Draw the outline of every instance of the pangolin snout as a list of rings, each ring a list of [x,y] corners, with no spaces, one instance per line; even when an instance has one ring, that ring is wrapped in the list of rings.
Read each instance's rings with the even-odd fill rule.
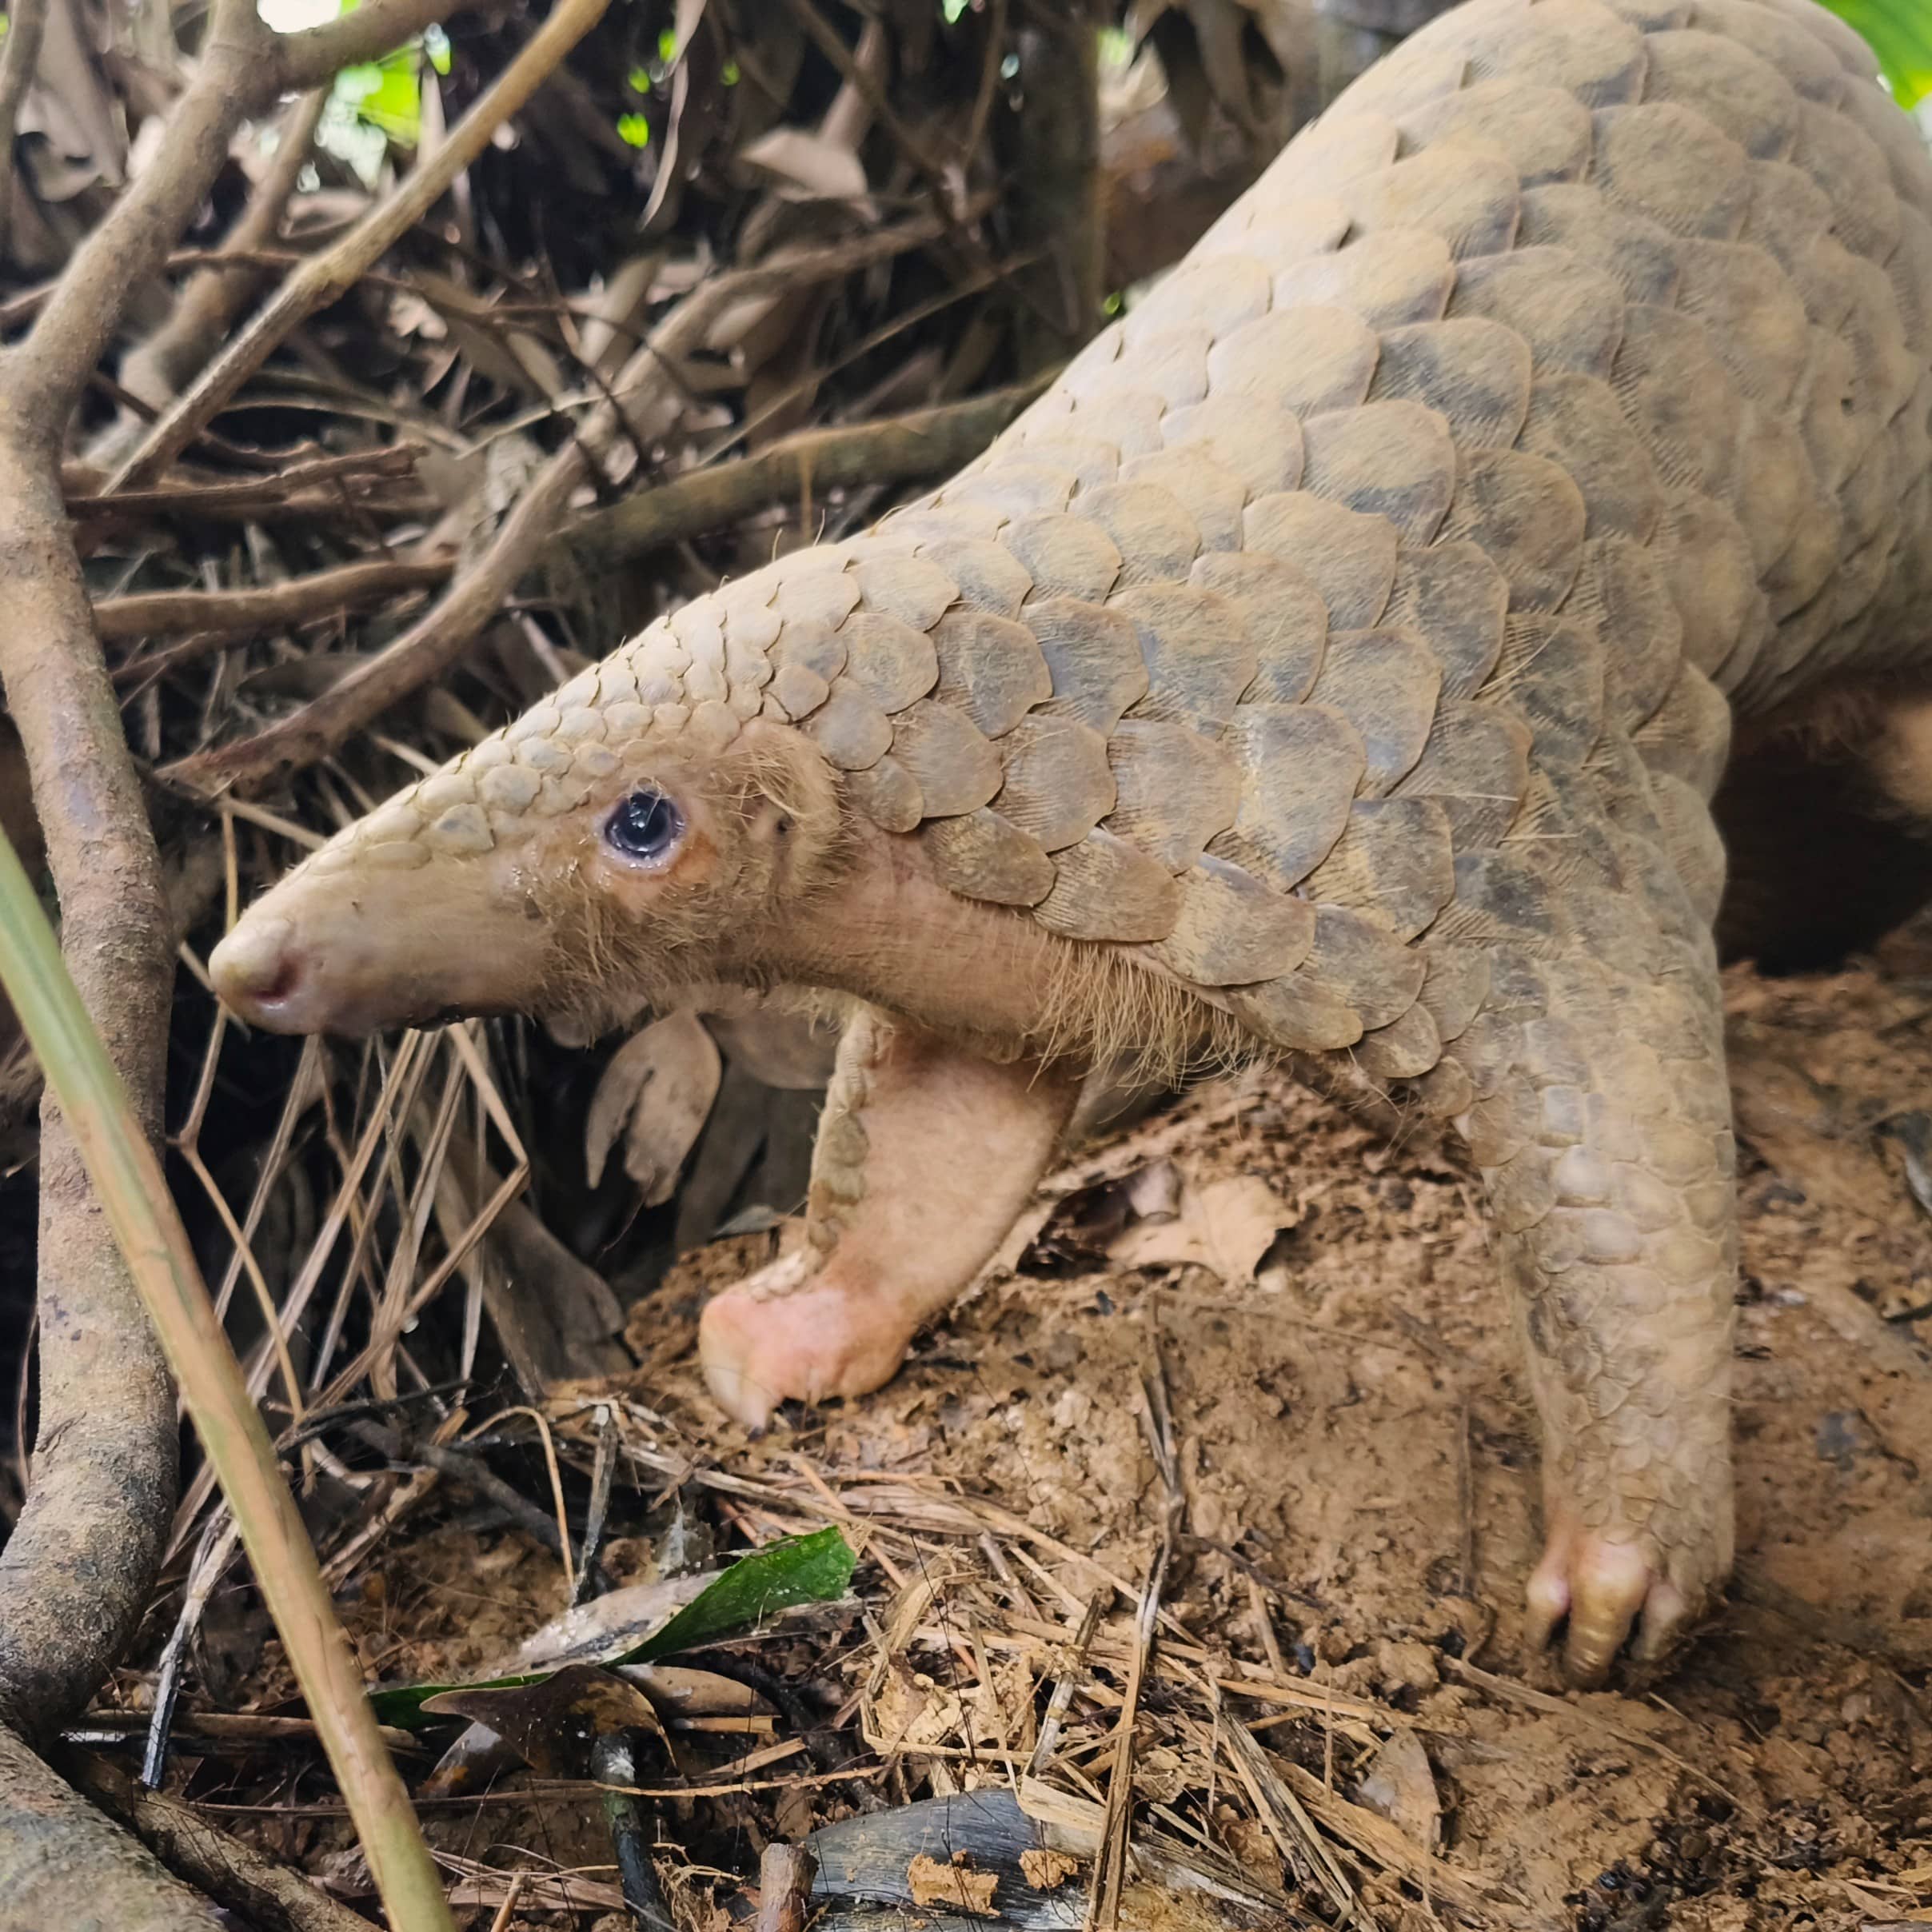
[[[249,916],[244,920],[214,948],[209,961],[210,976],[218,996],[241,1019],[274,1030],[301,1031],[294,1008],[303,977],[301,956],[294,944],[295,928],[289,919]]]

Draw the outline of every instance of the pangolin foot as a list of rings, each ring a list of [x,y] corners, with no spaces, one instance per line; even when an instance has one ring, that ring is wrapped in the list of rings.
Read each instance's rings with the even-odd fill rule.
[[[840,1280],[836,1259],[815,1271],[818,1257],[804,1249],[770,1265],[714,1297],[704,1311],[699,1329],[700,1359],[713,1397],[735,1419],[754,1429],[763,1428],[781,1402],[794,1399],[810,1403],[866,1394],[885,1383],[897,1369],[918,1327],[918,1318],[874,1288]]]
[[[1602,1683],[1634,1628],[1631,1655],[1639,1664],[1654,1664],[1679,1647],[1713,1598],[1728,1565],[1719,1555],[1723,1539],[1713,1530],[1666,1547],[1653,1531],[1614,1524],[1603,1528],[1586,1528],[1574,1504],[1555,1503],[1548,1510],[1545,1551],[1527,1587],[1530,1638],[1540,1649],[1567,1619],[1563,1663],[1567,1677],[1582,1687]]]

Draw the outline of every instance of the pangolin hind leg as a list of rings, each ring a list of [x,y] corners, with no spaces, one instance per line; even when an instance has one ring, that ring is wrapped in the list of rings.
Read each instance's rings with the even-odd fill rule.
[[[1067,1067],[1028,1060],[994,1063],[904,1021],[867,1007],[848,1025],[818,1131],[803,1247],[712,1300],[700,1329],[700,1354],[713,1395],[740,1421],[761,1427],[782,1401],[859,1395],[880,1387],[896,1370],[916,1333],[952,1303],[998,1247],[1056,1153],[1079,1095],[1080,1079]]]
[[[1580,1682],[1599,1680],[1634,1627],[1639,1658],[1658,1656],[1706,1607],[1730,1569],[1733,1543],[1729,1406],[1735,1266],[1734,1164],[1715,953],[1706,922],[1722,875],[1705,835],[1675,837],[1651,800],[1669,793],[1667,780],[1650,798],[1637,786],[1625,824],[1603,817],[1547,845],[1541,933],[1528,944],[1490,944],[1491,996],[1483,1013],[1451,1044],[1440,1077],[1468,1103],[1458,1116],[1486,1184],[1490,1216],[1543,1427],[1547,1548],[1528,1587],[1532,1637],[1546,1640],[1567,1618],[1566,1667]],[[1699,803],[1683,818],[1707,824]]]

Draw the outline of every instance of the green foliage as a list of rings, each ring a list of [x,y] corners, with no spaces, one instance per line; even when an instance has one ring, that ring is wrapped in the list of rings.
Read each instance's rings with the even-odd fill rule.
[[[633,147],[642,148],[649,144],[651,136],[649,121],[643,114],[627,113],[618,117],[616,125],[617,133],[625,142]]]
[[[1826,4],[1869,42],[1900,106],[1912,109],[1932,94],[1932,6],[1925,0],[1826,0]]]
[[[655,1662],[689,1650],[725,1634],[752,1627],[777,1611],[805,1603],[836,1601],[847,1592],[856,1556],[838,1528],[828,1527],[810,1535],[774,1541],[735,1563],[650,1636],[597,1660],[606,1666]],[[456,1690],[507,1689],[543,1682],[555,1672],[544,1670],[473,1683],[434,1683],[385,1687],[370,1691],[370,1700],[383,1722],[406,1726],[428,1721],[421,1706],[430,1699]]]
[[[344,69],[336,78],[333,98],[361,122],[380,131],[389,140],[401,146],[414,147],[419,141],[421,125],[421,47],[413,46],[391,54],[381,62]]]

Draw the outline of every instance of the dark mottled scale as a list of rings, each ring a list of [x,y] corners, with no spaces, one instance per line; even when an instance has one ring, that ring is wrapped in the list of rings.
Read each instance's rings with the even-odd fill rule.
[[[1447,244],[1438,235],[1419,230],[1390,230],[1363,236],[1333,253],[1309,257],[1276,277],[1275,300],[1284,307],[1302,305],[1342,306],[1377,329],[1435,319],[1443,313],[1455,277]]]
[[[1376,796],[1387,791],[1419,758],[1435,716],[1441,676],[1439,664],[1427,641],[1419,633],[1399,629],[1378,629],[1333,634],[1311,699],[1340,713],[1354,728],[1366,749],[1367,762],[1360,785],[1366,794]]]
[[[1315,681],[1324,654],[1328,625],[1327,606],[1317,587],[1305,574],[1279,558],[1247,552],[1231,555],[1203,555],[1190,573],[1190,581],[1225,599],[1235,610],[1257,658],[1254,681],[1240,696],[1257,701],[1293,704],[1306,697]]]
[[[1419,229],[1441,238],[1455,257],[1490,254],[1508,246],[1515,238],[1520,205],[1520,185],[1509,158],[1499,147],[1485,143],[1443,147],[1408,158],[1347,185],[1341,196],[1359,231],[1367,234],[1392,228]]]
[[[1580,178],[1587,170],[1592,150],[1593,130],[1588,110],[1568,92],[1516,79],[1495,79],[1430,101],[1405,115],[1401,122],[1407,150],[1423,150],[1447,138],[1485,142],[1507,154],[1525,187]]]
[[[1258,653],[1247,638],[1239,609],[1229,601],[1192,582],[1144,586],[1116,596],[1112,607],[1132,621],[1148,673],[1148,689],[1130,709],[1132,717],[1178,721],[1211,737],[1217,736],[1256,675]]]
[[[1585,375],[1607,376],[1622,337],[1627,294],[1616,279],[1579,247],[1527,246],[1462,263],[1449,312],[1451,319],[1487,321],[1519,335],[1528,346],[1537,376],[1563,370]]]
[[[1299,967],[1314,943],[1315,908],[1307,901],[1276,891],[1251,870],[1210,855],[1204,855],[1178,880],[1180,893],[1176,922],[1168,936],[1146,950],[1156,964],[1199,985],[1217,988],[1275,977]]]
[[[1068,598],[1054,598],[1028,604],[1023,609],[1023,621],[1036,637],[1051,678],[1052,695],[1046,708],[1054,716],[1077,720],[1105,735],[1148,688],[1148,671],[1133,621],[1122,611]]]
[[[1210,840],[1234,824],[1239,799],[1239,778],[1233,760],[1217,745],[1184,724],[1131,717],[1123,721],[1108,740],[1108,756],[1116,788],[1116,804],[1103,824],[1104,828],[1156,856],[1170,872],[1181,872],[1196,864]]]
[[[1467,453],[1443,536],[1471,540],[1486,553],[1507,580],[1512,611],[1555,609],[1568,593],[1580,563],[1586,517],[1582,494],[1566,470],[1556,463],[1514,449]]]
[[[1035,587],[1032,576],[1016,554],[1008,545],[984,538],[928,537],[917,542],[917,556],[936,565],[958,588],[960,601],[972,609],[1011,618]]]
[[[1394,526],[1381,517],[1363,515],[1303,490],[1259,498],[1249,505],[1245,519],[1247,547],[1251,552],[1277,557],[1308,574],[1324,600],[1331,629],[1364,629],[1379,620],[1394,582],[1399,537]]]
[[[1365,1032],[1353,1052],[1357,1064],[1373,1080],[1388,1082],[1415,1078],[1435,1068],[1441,1056],[1442,1044],[1431,1015],[1419,999],[1403,1016],[1382,1027]]]
[[[1044,926],[1067,937],[1090,940],[1144,941],[1163,939],[1172,931],[1179,913],[1180,892],[1175,877],[1157,859],[1103,829],[1096,829],[1076,844],[1054,853],[1055,885],[1033,908],[1033,916]]]
[[[1527,453],[1558,462],[1568,470],[1584,499],[1586,538],[1619,535],[1646,541],[1655,533],[1663,512],[1663,493],[1649,453],[1629,422],[1610,383],[1597,377],[1559,372],[1537,379],[1516,445]]]
[[[1439,541],[1428,545],[1403,545],[1383,616],[1387,625],[1417,633],[1427,641],[1441,668],[1443,697],[1448,699],[1469,696],[1488,678],[1501,649],[1510,593],[1509,583],[1480,545],[1469,541]]]
[[[1698,114],[1756,160],[1782,160],[1789,154],[1798,137],[1800,99],[1794,89],[1768,62],[1747,47],[1700,28],[1654,34],[1646,41],[1649,66],[1644,91],[1646,99],[1672,102]]]
[[[920,836],[940,882],[966,896],[998,904],[1024,907],[1037,904],[1054,886],[1056,874],[1052,861],[1038,840],[1000,813],[984,808],[962,816],[933,821],[922,828]]]
[[[1518,331],[1496,322],[1472,316],[1385,331],[1382,353],[1370,401],[1408,400],[1439,416],[1459,446],[1505,446],[1517,440],[1530,408],[1532,357],[1529,343]]]
[[[960,815],[988,804],[1003,785],[1004,776],[999,750],[964,713],[937,700],[923,700],[895,719],[892,759],[910,774],[924,802],[924,815],[936,817]]]
[[[1514,824],[1527,783],[1531,734],[1527,724],[1502,704],[1448,701],[1443,704],[1418,764],[1395,786],[1395,796],[1428,798],[1439,805],[1448,820],[1457,852],[1495,847]]]
[[[960,711],[990,738],[1009,730],[1035,705],[1052,696],[1052,680],[1035,633],[1022,622],[979,611],[956,610],[942,617],[932,633],[940,671],[933,698]]]
[[[1241,796],[1235,825],[1209,844],[1214,854],[1247,868],[1282,891],[1291,890],[1325,857],[1340,835],[1367,763],[1361,736],[1340,713],[1310,703],[1295,706],[1246,705],[1238,707],[1222,740],[1241,775]]]
[[[1426,929],[1452,895],[1455,885],[1450,820],[1440,805],[1425,796],[1397,799],[1358,799],[1352,805],[1343,833],[1333,850],[1304,883],[1303,890],[1317,904],[1334,904],[1351,908],[1404,943]]]
[[[996,811],[1051,854],[1084,838],[1114,806],[1116,789],[1107,756],[1107,739],[1100,731],[1072,717],[1029,716],[998,741],[1004,776],[1004,785],[993,802]]]
[[[1306,457],[1303,488],[1363,515],[1386,519],[1402,537],[1425,543],[1435,534],[1447,510],[1455,485],[1457,451],[1442,415],[1415,401],[1383,401],[1311,417],[1304,425]]]

